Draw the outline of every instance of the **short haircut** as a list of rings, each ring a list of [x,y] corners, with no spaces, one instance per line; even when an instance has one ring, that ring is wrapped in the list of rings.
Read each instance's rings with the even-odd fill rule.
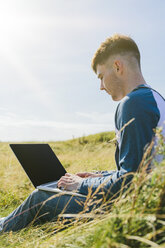
[[[93,60],[92,58],[92,63],[91,65],[95,73],[97,72],[97,65],[100,64],[100,65],[105,63],[110,56],[120,54],[120,55],[131,54],[131,56],[135,57],[137,60],[140,69],[140,53],[137,45],[133,39],[128,36],[117,34],[114,35],[106,39],[100,46],[94,55]]]

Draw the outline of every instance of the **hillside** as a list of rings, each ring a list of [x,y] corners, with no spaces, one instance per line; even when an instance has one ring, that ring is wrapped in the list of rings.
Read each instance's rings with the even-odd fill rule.
[[[103,215],[101,208],[98,215],[94,212],[89,215],[83,216],[76,216],[70,225],[65,230],[62,219],[55,223],[50,223],[40,226],[31,226],[17,233],[13,233],[5,234],[0,236],[0,247],[41,247],[45,248],[62,247],[87,247],[91,248],[110,247],[165,247],[165,160],[160,164],[156,164],[155,168],[152,173],[146,174],[143,169],[139,174],[135,175],[132,185],[129,190],[117,199],[115,201],[111,210],[105,211]],[[107,132],[62,142],[50,142],[49,144],[56,153],[62,163],[68,172],[74,173],[82,171],[103,170],[110,170],[115,168],[114,154],[115,148],[113,140],[114,136],[114,132]],[[9,147],[7,143],[0,143],[0,176],[1,180],[0,199],[0,216],[2,217],[8,214],[18,206],[28,195],[34,189]],[[163,141],[161,141],[158,152],[165,155],[165,146]]]

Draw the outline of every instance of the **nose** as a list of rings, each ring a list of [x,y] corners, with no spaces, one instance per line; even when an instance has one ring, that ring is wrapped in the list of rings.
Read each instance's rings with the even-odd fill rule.
[[[105,88],[104,87],[103,80],[101,80],[100,89],[100,90],[104,90]]]

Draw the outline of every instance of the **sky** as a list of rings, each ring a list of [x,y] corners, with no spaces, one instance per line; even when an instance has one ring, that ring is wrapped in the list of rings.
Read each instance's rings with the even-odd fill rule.
[[[100,90],[100,83],[91,68],[91,60],[96,50],[105,39],[115,33],[119,33],[131,36],[136,41],[141,53],[142,72],[146,82],[165,96],[165,82],[164,78],[165,64],[165,34],[164,30],[165,22],[165,1],[159,0],[84,0],[0,0],[0,141],[50,141],[65,140],[99,132],[114,130],[114,115],[118,102],[113,102],[109,95]]]

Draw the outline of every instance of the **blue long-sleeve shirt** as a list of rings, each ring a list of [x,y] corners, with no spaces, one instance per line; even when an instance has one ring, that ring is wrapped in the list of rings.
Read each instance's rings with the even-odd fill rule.
[[[146,145],[147,145],[151,142],[154,135],[154,129],[158,126],[163,126],[163,122],[165,121],[165,100],[159,93],[152,89],[147,85],[140,85],[121,100],[116,110],[115,119],[116,133],[117,141],[117,145],[115,157],[117,169],[116,171],[112,171],[105,173],[103,173],[103,177],[99,177],[89,178],[84,179],[79,189],[79,193],[85,194],[86,195],[90,192],[96,194],[96,196],[100,197],[103,192],[107,198],[118,195],[123,184],[128,184],[132,179],[132,175],[129,173],[136,172],[142,159]],[[121,131],[120,131],[123,126],[128,123],[131,119],[135,119],[132,122]],[[163,129],[163,134],[165,134],[165,129]],[[123,177],[129,175],[125,179]]]

